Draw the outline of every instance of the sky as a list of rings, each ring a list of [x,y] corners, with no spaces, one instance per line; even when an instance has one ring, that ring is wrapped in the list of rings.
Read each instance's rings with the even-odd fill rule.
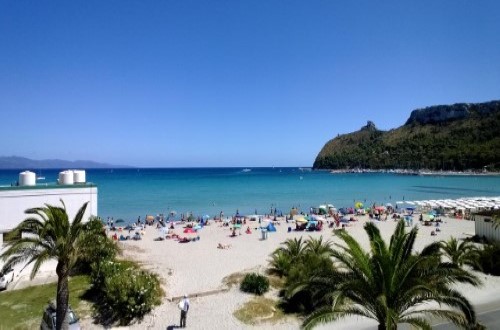
[[[317,154],[328,140],[359,129],[370,119],[381,129],[392,129],[404,124],[412,110],[432,105],[465,102],[484,102],[500,98],[500,0],[350,1],[239,0],[217,1],[170,0],[154,1],[90,1],[0,0],[0,156],[16,155],[36,159],[92,160],[114,164],[147,167],[311,166]]]

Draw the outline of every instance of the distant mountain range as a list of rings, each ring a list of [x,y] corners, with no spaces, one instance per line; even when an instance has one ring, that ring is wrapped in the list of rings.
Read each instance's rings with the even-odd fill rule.
[[[482,103],[461,103],[450,105],[433,106],[412,111],[410,116],[406,123],[398,128],[387,131],[378,130],[372,121],[358,131],[338,136],[327,142],[317,156],[314,163],[313,168],[318,169],[353,169],[357,168],[370,169],[403,169],[458,170],[481,169],[496,170],[500,169],[500,100]]]
[[[83,169],[102,168],[125,168],[129,166],[118,165],[114,165],[85,160],[81,160],[71,161],[56,159],[34,160],[23,157],[13,156],[0,156],[0,169],[72,169],[79,168]]]

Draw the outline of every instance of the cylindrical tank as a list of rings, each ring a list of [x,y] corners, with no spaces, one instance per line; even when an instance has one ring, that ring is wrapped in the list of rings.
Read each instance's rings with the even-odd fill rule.
[[[28,171],[24,171],[19,174],[19,185],[22,186],[32,186],[36,185],[36,175],[34,172]]]
[[[73,170],[74,179],[74,183],[77,184],[85,183],[86,181],[86,172],[83,170]]]
[[[63,171],[59,173],[59,178],[58,183],[61,185],[72,185],[74,182],[74,176],[72,171],[68,170],[67,171]]]

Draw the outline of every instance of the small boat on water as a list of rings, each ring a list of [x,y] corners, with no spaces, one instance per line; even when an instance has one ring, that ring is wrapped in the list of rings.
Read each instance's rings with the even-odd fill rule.
[[[37,176],[36,179],[37,181],[41,180],[45,180],[45,177],[43,176]]]
[[[247,172],[251,172],[251,169],[247,168],[246,168],[241,171],[246,173]]]

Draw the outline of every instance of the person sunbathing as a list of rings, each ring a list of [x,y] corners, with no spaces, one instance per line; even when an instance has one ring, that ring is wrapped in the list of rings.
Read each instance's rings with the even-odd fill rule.
[[[217,248],[220,249],[228,249],[232,246],[230,244],[226,244],[218,243],[218,244]]]
[[[248,227],[247,226],[246,233],[247,234],[251,234],[252,232],[250,228]]]

